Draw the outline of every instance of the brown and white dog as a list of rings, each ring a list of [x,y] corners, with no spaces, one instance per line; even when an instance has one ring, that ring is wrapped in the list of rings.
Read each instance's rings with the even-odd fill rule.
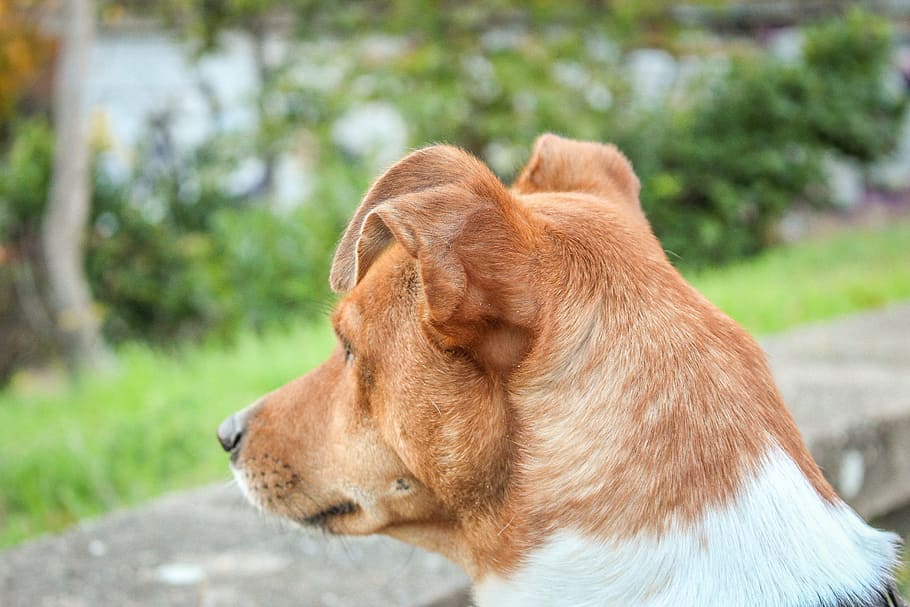
[[[369,190],[338,246],[331,272],[332,289],[344,294],[332,316],[339,346],[321,366],[224,421],[217,432],[242,491],[258,508],[339,534],[383,533],[446,555],[472,576],[479,606],[828,607],[900,605],[891,575],[897,560],[897,537],[870,528],[834,493],[808,452],[772,380],[761,349],[742,329],[685,282],[668,261],[639,206],[639,183],[627,159],[613,147],[543,135],[516,183],[509,190],[478,159],[452,146],[434,146],[412,153],[388,170]]]

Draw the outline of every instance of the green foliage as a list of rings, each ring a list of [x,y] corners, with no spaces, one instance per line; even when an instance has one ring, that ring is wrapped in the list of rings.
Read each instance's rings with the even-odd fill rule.
[[[111,186],[98,179],[94,231],[88,259],[89,274],[99,299],[107,308],[105,328],[113,339],[138,338],[164,343],[178,337],[199,338],[213,332],[227,338],[243,327],[259,329],[318,311],[326,290],[326,243],[336,237],[339,221],[330,221],[321,210],[303,206],[283,214],[273,210],[266,199],[236,197],[223,189],[233,163],[218,157],[217,150],[204,146],[185,158],[177,157],[163,173],[130,179],[129,186]],[[148,166],[140,160],[137,166]]]
[[[81,518],[139,501],[165,491],[228,477],[226,457],[213,437],[219,420],[318,363],[336,343],[330,327],[325,321],[312,325],[299,325],[258,334],[246,330],[228,347],[217,341],[165,354],[137,344],[120,349],[118,371],[114,376],[88,377],[78,384],[52,389],[20,382],[17,390],[0,391],[0,425],[6,432],[0,448],[0,545],[8,545],[37,533],[58,530]],[[904,221],[878,231],[846,233],[829,239],[776,250],[728,268],[688,274],[692,283],[753,332],[765,333],[910,297],[910,262],[906,245],[910,238],[910,222]]]
[[[475,29],[453,26],[442,39],[413,37],[403,53],[379,60],[362,51],[344,85],[329,93],[330,103],[354,105],[365,100],[395,99],[406,119],[414,144],[444,141],[460,145],[485,158],[503,178],[511,177],[527,156],[530,144],[540,132],[551,131],[577,138],[616,142],[630,157],[643,184],[642,201],[655,230],[678,264],[700,266],[728,261],[755,254],[774,242],[774,225],[793,203],[824,204],[828,198],[822,161],[831,153],[868,163],[893,147],[906,100],[889,92],[883,81],[891,46],[888,24],[859,10],[845,15],[806,29],[804,60],[790,64],[759,53],[732,55],[722,73],[695,79],[686,92],[657,107],[642,107],[624,76],[620,47],[610,42],[597,15],[575,29],[518,27],[499,32],[478,45]],[[658,13],[664,8],[660,2],[637,8]]]
[[[806,29],[804,54],[808,65],[819,68],[825,67],[847,77],[864,78],[871,71],[873,75],[878,75],[891,50],[891,32],[887,21],[866,12],[855,6],[840,18],[830,20]]]
[[[761,58],[733,64],[729,76],[717,84],[704,100],[676,114],[651,117],[644,152],[637,134],[619,144],[627,149],[643,179],[642,203],[662,244],[685,266],[727,261],[756,253],[769,243],[770,229],[785,210],[797,200],[819,195],[811,186],[821,186],[820,154],[803,127],[806,109],[805,80],[808,73],[802,69],[785,67]]]
[[[50,177],[50,161],[53,151],[52,133],[45,121],[38,119],[26,119],[13,124],[9,134],[11,140],[6,150],[0,150],[0,386],[17,366],[52,347],[48,336],[27,322],[41,317],[37,284],[40,271],[36,260],[40,254],[40,224]]]
[[[249,327],[260,330],[296,317],[311,317],[325,308],[322,303],[328,278],[324,250],[313,251],[314,235],[307,210],[297,210],[286,216],[277,215],[268,209],[256,208],[238,212],[224,212],[215,217],[213,233],[216,249],[213,261],[224,286],[219,303],[224,314],[231,318],[230,328]]]
[[[658,236],[681,265],[700,265],[724,262],[754,254],[774,242],[773,226],[793,203],[824,204],[828,198],[822,168],[825,155],[837,154],[865,163],[892,149],[907,99],[890,95],[882,82],[891,41],[886,23],[864,13],[853,12],[846,16],[806,30],[805,60],[792,66],[761,55],[734,60],[727,75],[694,103],[676,112],[658,112],[637,123],[635,128],[618,133],[615,139],[630,156],[643,181],[642,202]]]
[[[503,177],[509,177],[526,157],[534,138],[547,129],[593,140],[615,130],[615,123],[624,117],[615,110],[623,99],[628,100],[628,88],[618,66],[619,52],[596,27],[586,26],[577,31],[556,27],[542,33],[520,27],[491,35],[484,45],[479,45],[474,30],[449,30],[443,39],[419,37],[409,39],[405,50],[392,58],[371,56],[368,49],[351,48],[357,67],[348,71],[348,79],[329,95],[341,108],[369,100],[392,100],[405,117],[411,141],[418,145],[436,142],[451,142],[487,159]]]
[[[887,22],[854,8],[842,19],[834,20],[806,30],[805,65],[807,73],[807,90],[804,98],[812,105],[806,109],[806,125],[810,133],[819,143],[864,161],[871,160],[894,147],[898,130],[894,127],[906,104],[906,98],[895,97],[883,84],[885,68],[888,64],[892,47],[890,29]]]
[[[216,250],[211,223],[218,212],[231,206],[232,202],[216,183],[225,176],[229,161],[223,169],[212,158],[217,155],[206,146],[184,154],[165,146],[149,145],[139,151],[136,171],[124,184],[108,178],[103,170],[96,171],[91,237],[87,259],[88,274],[97,298],[105,307],[105,329],[109,337],[118,339],[143,337],[155,341],[165,341],[177,336],[200,336],[226,320],[216,301],[221,286],[215,257]],[[154,142],[161,138],[161,133],[153,130],[148,140]]]
[[[165,345],[177,338],[200,338],[212,333],[228,338],[242,327],[260,328],[319,313],[327,296],[327,274],[331,247],[366,183],[358,164],[329,167],[324,175],[353,184],[357,192],[328,188],[324,181],[317,190],[318,200],[283,214],[276,213],[265,198],[240,198],[224,188],[237,160],[221,150],[239,147],[217,138],[185,153],[155,143],[162,134],[153,128],[146,141],[154,142],[140,149],[135,163],[137,169],[125,179],[109,176],[103,151],[95,160],[91,229],[88,235],[86,265],[93,292],[102,309],[105,333],[113,340],[142,339]],[[52,132],[43,118],[16,123],[10,148],[0,160],[0,243],[7,261],[0,260],[0,284],[6,293],[13,293],[13,274],[28,262],[28,272],[40,271],[40,224],[47,197],[53,150]],[[20,302],[4,296],[0,310],[10,316]],[[349,197],[346,205],[337,204],[337,196],[343,192]],[[8,371],[8,364],[0,364],[0,371]]]
[[[13,123],[9,148],[0,159],[0,240],[0,245],[10,243],[23,235],[24,231],[37,231],[40,222],[50,181],[50,169],[53,152],[53,135],[46,121],[42,119],[34,118]]]

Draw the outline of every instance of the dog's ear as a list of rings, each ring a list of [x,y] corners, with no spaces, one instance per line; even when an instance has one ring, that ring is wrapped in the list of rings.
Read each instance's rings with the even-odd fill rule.
[[[417,261],[426,303],[426,317],[446,347],[477,348],[479,336],[494,328],[515,343],[515,336],[529,326],[537,308],[524,273],[531,260],[535,234],[530,218],[505,187],[482,162],[460,149],[449,146],[433,146],[411,154],[389,169],[368,192],[343,236],[335,253],[330,278],[332,288],[337,292],[348,291],[359,282],[386,247],[396,240]],[[491,350],[488,342],[484,347],[491,358],[509,360],[514,353],[499,355],[500,344]]]
[[[639,206],[640,183],[629,161],[615,146],[568,139],[551,134],[544,134],[539,137],[535,143],[531,158],[520,174],[513,187],[514,191],[521,194],[540,192],[580,192],[601,195],[610,198],[618,198]]]

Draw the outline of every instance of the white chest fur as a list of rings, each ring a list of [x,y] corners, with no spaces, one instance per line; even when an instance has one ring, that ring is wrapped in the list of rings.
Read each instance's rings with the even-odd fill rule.
[[[526,561],[523,567],[507,579],[488,577],[475,587],[478,607],[607,607],[703,607],[739,605],[762,607],[833,605],[846,598],[861,601],[885,585],[896,562],[896,536],[870,528],[846,505],[831,506],[821,499],[785,452],[775,448],[766,455],[763,466],[728,507],[708,513],[702,520],[658,537],[641,537],[605,543],[590,540],[568,530],[556,534]]]

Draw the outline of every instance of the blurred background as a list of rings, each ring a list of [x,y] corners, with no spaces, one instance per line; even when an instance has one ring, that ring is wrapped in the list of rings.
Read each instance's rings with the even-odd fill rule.
[[[906,111],[910,86],[910,0],[816,0],[667,2],[662,0],[512,1],[161,0],[0,0],[0,429],[0,547],[174,489],[227,477],[227,466],[213,436],[221,417],[310,368],[332,345],[324,316],[332,303],[326,278],[333,246],[372,178],[409,150],[434,142],[456,143],[485,160],[506,183],[514,177],[541,132],[615,143],[629,156],[642,182],[642,204],[673,263],[713,300],[758,335],[910,298],[910,120]]]

